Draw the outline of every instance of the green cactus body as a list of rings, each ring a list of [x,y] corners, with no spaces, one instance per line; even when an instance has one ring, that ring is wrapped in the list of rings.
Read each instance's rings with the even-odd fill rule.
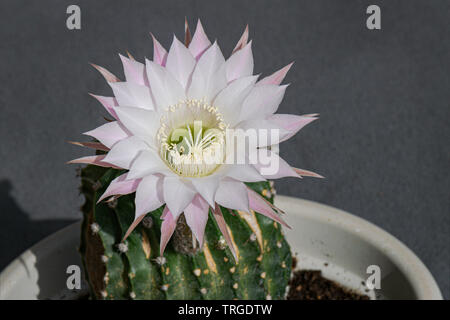
[[[165,262],[158,258],[162,207],[146,215],[151,218],[152,225],[140,223],[125,241],[121,243],[122,238],[133,220],[134,214],[134,194],[122,196],[113,203],[102,202],[96,205],[97,200],[112,180],[124,171],[88,166],[81,171],[82,184],[81,189],[87,200],[83,206],[84,220],[82,226],[80,251],[93,298],[98,299],[267,299],[283,299],[290,275],[291,257],[290,248],[283,235],[280,225],[258,213],[230,212],[226,208],[221,208],[240,261],[236,264],[229,248],[225,244],[221,233],[211,212],[205,231],[205,241],[202,249],[189,254],[184,254],[176,250],[177,240],[187,242],[187,238],[173,238],[169,243],[164,254]],[[247,184],[259,194],[267,195],[270,186],[268,182]],[[184,220],[181,215],[179,225]]]

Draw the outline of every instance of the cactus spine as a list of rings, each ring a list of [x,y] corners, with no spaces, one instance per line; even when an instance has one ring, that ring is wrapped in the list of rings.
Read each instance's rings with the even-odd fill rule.
[[[162,207],[148,214],[144,220],[131,234],[123,244],[121,240],[134,218],[134,194],[122,196],[111,202],[103,202],[96,204],[97,200],[112,180],[123,172],[89,165],[81,171],[82,184],[81,190],[87,200],[82,208],[84,215],[81,233],[80,250],[92,298],[97,299],[283,299],[290,275],[291,257],[290,248],[283,235],[280,225],[257,213],[231,212],[221,207],[240,261],[236,264],[230,250],[226,245],[214,219],[209,217],[205,233],[205,242],[202,250],[191,240],[190,231],[185,225],[181,215],[173,239],[169,242],[163,257],[159,257],[159,244]],[[265,197],[270,201],[274,201],[269,182],[247,184]]]

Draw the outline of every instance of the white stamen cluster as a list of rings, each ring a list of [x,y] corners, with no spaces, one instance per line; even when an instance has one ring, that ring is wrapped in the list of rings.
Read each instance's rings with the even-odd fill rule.
[[[227,126],[217,108],[206,103],[202,100],[184,100],[173,106],[168,107],[165,115],[161,117],[161,126],[157,134],[157,138],[160,146],[160,154],[162,158],[172,170],[181,176],[188,177],[197,177],[206,176],[214,172],[223,160],[225,152],[225,130]]]

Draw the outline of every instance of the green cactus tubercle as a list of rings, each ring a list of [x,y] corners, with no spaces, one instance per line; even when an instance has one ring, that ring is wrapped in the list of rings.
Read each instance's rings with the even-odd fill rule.
[[[215,220],[210,213],[205,232],[205,241],[201,250],[193,238],[181,214],[175,232],[164,253],[164,257],[159,257],[159,247],[162,207],[147,214],[143,221],[138,225],[125,241],[121,242],[134,217],[134,194],[124,195],[110,202],[105,201],[95,204],[111,181],[124,171],[104,168],[90,165],[81,170],[81,191],[86,199],[82,208],[84,216],[82,225],[80,251],[92,299],[284,299],[287,286],[291,271],[291,255],[290,248],[284,237],[279,224],[260,214],[231,211],[221,208],[239,258],[237,264],[223,237]],[[273,196],[267,191],[271,189],[269,182],[247,184],[255,191],[265,196],[267,200],[273,202]]]

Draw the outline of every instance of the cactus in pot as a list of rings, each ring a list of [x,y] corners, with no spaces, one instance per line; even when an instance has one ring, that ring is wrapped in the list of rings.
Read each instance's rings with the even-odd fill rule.
[[[85,197],[80,250],[92,297],[98,299],[283,299],[291,270],[291,252],[281,229],[288,226],[281,217],[282,211],[273,205],[274,187],[268,180],[284,177],[321,176],[312,172],[291,167],[274,152],[278,144],[292,136],[305,125],[316,119],[316,115],[299,116],[275,113],[287,87],[280,85],[290,65],[259,81],[253,74],[253,60],[247,27],[229,59],[225,60],[217,43],[211,44],[199,21],[192,39],[186,22],[184,44],[175,38],[168,53],[154,37],[154,59],[143,64],[121,55],[126,81],[120,82],[118,78],[104,68],[94,65],[107,80],[115,97],[96,96],[113,119],[86,134],[94,138],[94,142],[74,142],[79,145],[96,149],[96,155],[77,159],[69,162],[88,164],[81,172],[81,190]],[[250,141],[243,152],[233,141]]]

